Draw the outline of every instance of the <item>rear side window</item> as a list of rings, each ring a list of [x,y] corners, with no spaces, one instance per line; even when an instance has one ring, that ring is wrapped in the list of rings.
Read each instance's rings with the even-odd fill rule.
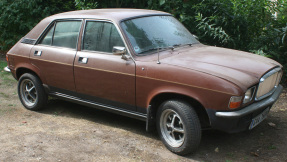
[[[97,51],[111,53],[114,46],[120,46],[124,47],[124,44],[115,26],[111,23],[107,22],[87,21],[84,36],[82,49],[84,50]]]
[[[42,40],[40,43],[40,44],[51,45],[52,44],[52,40],[54,29],[55,23],[46,35]]]
[[[60,22],[56,22],[49,30],[40,42],[39,44],[49,45],[63,47],[71,48],[76,49],[77,42],[79,34],[81,23],[81,21],[58,21]]]

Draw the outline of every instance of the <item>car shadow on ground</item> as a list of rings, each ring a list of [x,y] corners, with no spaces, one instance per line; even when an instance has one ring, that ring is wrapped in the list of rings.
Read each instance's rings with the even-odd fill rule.
[[[197,151],[193,154],[186,156],[186,157],[194,160],[205,161],[262,161],[269,161],[274,158],[278,160],[278,154],[284,153],[286,151],[280,149],[281,145],[284,145],[280,139],[284,138],[284,133],[281,129],[275,128],[270,126],[269,123],[280,123],[280,120],[271,113],[267,119],[263,121],[260,125],[251,130],[247,130],[243,132],[235,133],[231,134],[215,130],[206,130],[202,132],[202,138],[200,146]]]
[[[89,107],[74,103],[61,100],[57,99],[49,99],[48,104],[46,108],[39,113],[41,113],[59,116],[63,116],[72,118],[89,120],[90,121],[108,126],[120,128],[135,133],[159,140],[156,131],[148,132],[145,131],[146,126],[144,121],[142,121],[120,115],[105,111],[94,108]]]
[[[274,137],[278,136],[278,130],[270,128],[267,123],[271,121],[275,122],[279,122],[276,117],[271,117],[266,120],[260,125],[252,131],[247,131],[239,133],[231,134],[225,133],[220,131],[212,130],[206,130],[202,131],[202,137],[200,146],[196,152],[192,154],[183,157],[190,159],[202,161],[214,161],[214,157],[218,160],[244,160],[242,161],[265,159],[264,156],[258,157],[262,153],[269,156],[276,156],[265,151],[270,149],[267,147],[273,146],[277,140],[265,140],[270,136]],[[79,119],[83,119],[108,126],[122,129],[156,140],[160,140],[156,131],[148,132],[145,131],[145,122],[134,119],[116,114],[100,110],[61,100],[55,99],[50,99],[48,103],[47,108],[39,112],[42,113],[52,115],[61,116]]]

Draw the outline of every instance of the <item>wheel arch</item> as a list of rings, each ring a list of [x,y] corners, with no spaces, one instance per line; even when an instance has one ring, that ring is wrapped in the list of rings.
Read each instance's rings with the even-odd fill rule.
[[[158,94],[151,99],[149,108],[148,109],[148,115],[147,130],[155,128],[156,114],[159,107],[165,101],[174,99],[183,101],[187,103],[193,107],[197,114],[200,120],[200,123],[203,129],[204,128],[210,127],[210,123],[208,115],[203,105],[197,100],[190,96],[182,94],[170,92],[164,92],[166,93],[162,93]]]
[[[40,71],[37,67],[31,66],[33,67],[29,66],[23,66],[25,65],[18,67],[16,70],[16,79],[19,80],[19,79],[22,75],[26,73],[30,73],[36,76],[40,79],[43,84],[45,81],[43,77],[43,75],[42,77]]]

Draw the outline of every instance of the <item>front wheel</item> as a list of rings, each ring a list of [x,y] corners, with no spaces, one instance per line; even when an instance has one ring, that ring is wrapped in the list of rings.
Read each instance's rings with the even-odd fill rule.
[[[193,108],[188,104],[182,101],[174,100],[170,100],[163,103],[159,108],[157,114],[157,129],[161,139],[165,146],[171,151],[175,153],[180,155],[184,155],[193,152],[199,146],[201,138],[201,128],[199,120],[197,115]]]
[[[33,111],[43,109],[47,102],[47,95],[44,90],[44,89],[40,80],[37,76],[27,73],[21,76],[18,83],[18,95],[21,102],[26,109],[33,110]]]

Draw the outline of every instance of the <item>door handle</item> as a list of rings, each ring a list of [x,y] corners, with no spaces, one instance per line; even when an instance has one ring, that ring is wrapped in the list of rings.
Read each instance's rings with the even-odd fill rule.
[[[35,51],[34,54],[34,56],[41,56],[42,52],[43,51]]]
[[[84,57],[79,57],[78,63],[79,62],[80,63],[87,64],[88,60],[88,58]]]

